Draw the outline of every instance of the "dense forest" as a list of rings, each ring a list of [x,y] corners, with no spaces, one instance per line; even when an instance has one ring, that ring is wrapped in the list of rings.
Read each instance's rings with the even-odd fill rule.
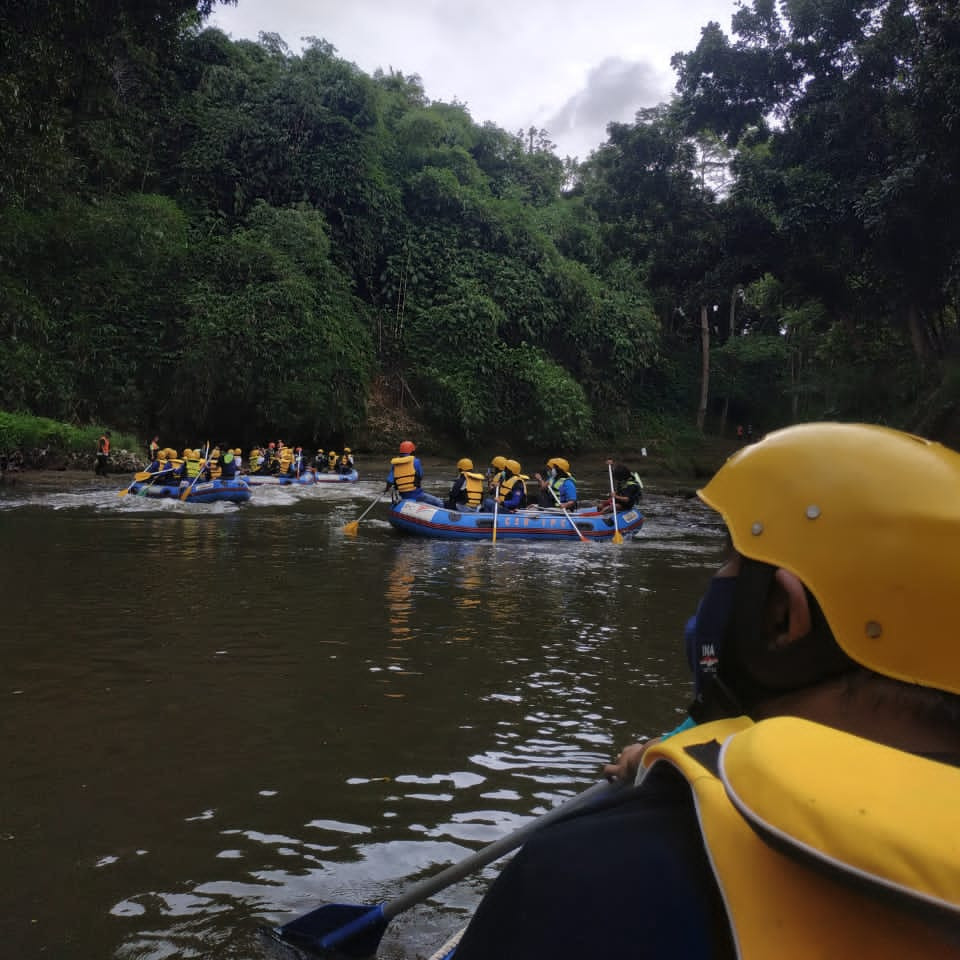
[[[513,132],[474,122],[463,104],[430,101],[417,75],[361,71],[319,38],[295,54],[275,34],[238,42],[204,24],[216,0],[1,0],[0,10],[0,409],[133,430],[254,439],[277,434],[325,440],[363,435],[373,406],[407,408],[440,437],[510,440],[561,450],[678,421],[715,434],[747,421],[757,429],[824,417],[885,422],[958,441],[960,244],[960,5],[924,0],[751,0],[734,10],[729,30],[705,24],[697,49],[675,55],[676,93],[672,100],[607,128],[607,139],[583,162],[559,158],[544,130]]]

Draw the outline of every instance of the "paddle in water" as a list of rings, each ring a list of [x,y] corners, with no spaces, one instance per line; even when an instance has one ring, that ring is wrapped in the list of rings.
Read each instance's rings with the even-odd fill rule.
[[[614,534],[612,539],[615,544],[623,544],[623,538],[619,531],[617,517],[616,495],[613,476],[612,464],[608,461],[608,471],[610,484],[611,498],[611,503],[613,514]]]
[[[557,807],[436,875],[416,883],[406,893],[391,901],[374,905],[328,904],[315,909],[279,927],[262,929],[266,935],[317,956],[364,958],[374,954],[389,923],[394,917],[520,846],[536,831],[572,813],[603,802],[620,789],[622,784],[601,781]]]
[[[357,519],[346,524],[343,529],[345,534],[353,536],[357,534],[358,530],[359,522],[364,519],[376,504],[380,502],[387,490],[383,490],[368,506],[361,515]]]

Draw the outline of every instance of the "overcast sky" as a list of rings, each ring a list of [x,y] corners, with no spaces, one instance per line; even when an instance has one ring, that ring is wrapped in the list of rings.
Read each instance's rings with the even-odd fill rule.
[[[301,51],[301,38],[315,36],[331,42],[340,56],[370,74],[377,68],[420,74],[428,99],[464,102],[475,122],[491,121],[511,132],[533,126],[547,129],[560,154],[584,158],[606,139],[605,128],[610,121],[631,121],[637,110],[668,100],[676,80],[669,63],[673,53],[695,49],[703,26],[715,19],[728,33],[735,0],[475,0],[239,0],[236,7],[218,6],[210,22],[236,39],[256,39],[260,32],[277,33],[295,53]]]

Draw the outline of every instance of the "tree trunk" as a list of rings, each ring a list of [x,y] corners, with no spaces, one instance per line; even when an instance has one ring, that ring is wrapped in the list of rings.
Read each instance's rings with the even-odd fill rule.
[[[707,408],[709,384],[709,357],[710,337],[708,308],[704,303],[701,307],[701,324],[702,371],[700,399],[697,414],[697,426],[700,431],[704,431],[705,420]]]
[[[728,319],[728,337],[732,338],[735,332],[736,326],[735,322],[736,318],[736,306],[743,289],[740,284],[735,284],[731,292]]]
[[[924,366],[930,362],[933,353],[924,323],[915,304],[911,304],[907,310],[907,321],[910,336],[915,355],[920,365]]]

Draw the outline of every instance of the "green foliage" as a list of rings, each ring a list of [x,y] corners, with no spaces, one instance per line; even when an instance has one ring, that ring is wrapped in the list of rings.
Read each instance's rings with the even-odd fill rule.
[[[76,423],[101,422],[253,438],[277,431],[320,437],[355,431],[363,422],[370,383],[380,374],[411,384],[432,424],[471,439],[513,436],[548,448],[629,434],[643,417],[693,418],[700,387],[700,313],[706,305],[712,328],[712,402],[754,421],[822,416],[900,419],[906,409],[939,424],[925,398],[949,396],[940,382],[960,350],[960,185],[960,148],[953,129],[960,114],[960,18],[955,4],[747,0],[733,14],[730,35],[708,24],[696,49],[675,58],[679,97],[608,127],[609,137],[583,165],[559,160],[545,130],[510,131],[474,122],[464,104],[430,102],[418,75],[364,73],[316,37],[297,55],[275,34],[240,43],[200,25],[213,0],[41,3],[0,12],[0,54],[12,65],[0,85],[0,406]]]
[[[27,451],[47,449],[50,453],[81,453],[93,455],[96,451],[97,441],[105,428],[94,425],[79,427],[45,418],[22,413],[17,413],[0,410],[0,453],[11,454],[16,451]],[[112,445],[115,449],[140,450],[140,444],[134,436],[112,431]]]

